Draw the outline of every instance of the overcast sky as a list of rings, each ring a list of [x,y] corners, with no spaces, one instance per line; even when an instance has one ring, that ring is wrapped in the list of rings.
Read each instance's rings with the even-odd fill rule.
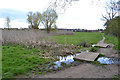
[[[102,29],[104,28],[103,24],[105,23],[101,20],[102,16],[101,15],[105,13],[105,9],[103,8],[104,4],[104,2],[107,0],[101,0],[101,3],[96,4],[98,3],[96,2],[95,4],[91,5],[91,1],[89,0],[79,0],[81,1],[74,2],[71,7],[70,5],[69,8],[66,9],[64,14],[60,14],[59,12],[58,16],[57,23],[58,28],[68,28],[72,29],[76,28],[83,29],[92,29],[90,30],[97,29]],[[1,0],[0,5],[0,28],[6,27],[5,26],[5,19],[8,15],[10,17],[11,21],[10,25],[11,25],[12,28],[28,28],[27,17],[28,12],[30,11],[34,12],[38,11],[42,13],[48,6],[51,0]]]

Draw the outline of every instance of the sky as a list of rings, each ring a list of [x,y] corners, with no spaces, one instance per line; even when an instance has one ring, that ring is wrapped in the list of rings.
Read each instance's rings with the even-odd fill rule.
[[[80,0],[78,1],[74,1],[71,6],[70,5],[68,9],[67,7],[64,13],[58,13],[58,18],[56,22],[58,28],[62,28],[75,29],[87,29],[91,30],[98,29],[102,29],[106,28],[102,25],[105,23],[101,20],[103,14],[105,13],[104,4],[106,0],[101,0],[101,2],[96,2],[93,4],[92,5],[90,0]],[[52,0],[1,0],[0,5],[0,28],[4,28],[5,26],[5,18],[8,16],[10,18],[11,22],[10,21],[11,28],[28,28],[27,16],[28,12],[32,11],[33,12],[39,11],[41,13],[48,7],[51,1]],[[40,26],[38,27],[42,28],[44,27]]]

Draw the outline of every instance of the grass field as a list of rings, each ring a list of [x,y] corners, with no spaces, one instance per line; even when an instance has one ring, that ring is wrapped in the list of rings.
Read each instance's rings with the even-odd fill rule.
[[[34,48],[32,49],[23,48],[22,46],[17,45],[15,46],[2,46],[2,74],[3,78],[8,78],[12,77],[12,78],[17,75],[22,74],[24,74],[29,71],[33,69],[35,69],[33,68],[39,66],[49,63],[49,60],[47,59],[41,58],[40,55],[39,50]]]
[[[120,48],[120,45],[118,45],[118,38],[114,36],[107,36],[107,35],[104,35],[106,39],[105,39],[105,43],[111,43],[114,44],[114,49],[116,49],[116,50],[120,50],[119,48]],[[119,47],[118,46],[119,46]]]
[[[72,44],[76,45],[80,43],[82,41],[86,41],[90,44],[95,44],[99,41],[102,40],[102,33],[90,32],[75,32],[74,35],[66,35],[52,36],[51,38],[55,39],[53,40],[60,44],[65,44],[65,39],[66,41],[67,44]]]

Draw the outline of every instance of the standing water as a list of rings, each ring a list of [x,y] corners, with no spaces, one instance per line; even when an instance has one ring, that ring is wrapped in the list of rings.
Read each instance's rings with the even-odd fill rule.
[[[66,63],[64,64],[69,64],[75,61],[74,60],[73,58],[76,56],[81,54],[82,53],[78,53],[74,55],[62,56],[58,56],[56,57],[60,60],[53,63],[57,64],[53,67],[56,67],[54,68],[61,67],[61,62]]]
[[[116,58],[110,58],[104,57],[100,57],[96,60],[100,62],[100,63],[109,64],[120,64],[120,59]]]
[[[94,44],[90,47],[95,47],[97,45],[95,44]]]
[[[54,67],[56,68],[61,67],[61,62],[66,63],[64,64],[69,64],[75,61],[74,60],[73,58],[76,56],[81,54],[82,53],[78,53],[74,55],[69,55],[64,57],[62,56],[57,56],[57,57],[59,60],[55,62],[54,61],[55,65]],[[107,64],[120,64],[120,59],[114,58],[100,57],[96,60],[100,63]]]

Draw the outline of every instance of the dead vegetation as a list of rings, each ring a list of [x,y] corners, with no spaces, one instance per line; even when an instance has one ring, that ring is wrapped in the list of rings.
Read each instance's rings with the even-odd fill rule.
[[[49,34],[44,31],[38,30],[30,29],[28,30],[2,30],[2,43],[4,44],[9,43],[14,44],[18,43],[16,44],[24,44],[24,45],[28,47],[26,48],[36,48],[40,49],[40,53],[42,57],[47,58],[54,58],[52,57],[56,58],[56,56],[60,55],[64,56],[70,54],[74,54],[76,53],[75,49],[76,50],[74,45],[64,45],[56,43],[54,40],[52,42],[48,40],[44,40],[44,38],[48,38],[49,36],[60,35],[73,35],[73,32],[67,31],[56,31],[49,33]]]
[[[73,32],[69,31],[54,31],[49,33],[49,34],[45,31],[41,30],[29,29],[25,30],[2,30],[2,42],[12,42],[19,43],[30,44],[28,43],[32,44],[31,43],[39,42],[44,38],[49,36],[60,35],[73,35]]]

